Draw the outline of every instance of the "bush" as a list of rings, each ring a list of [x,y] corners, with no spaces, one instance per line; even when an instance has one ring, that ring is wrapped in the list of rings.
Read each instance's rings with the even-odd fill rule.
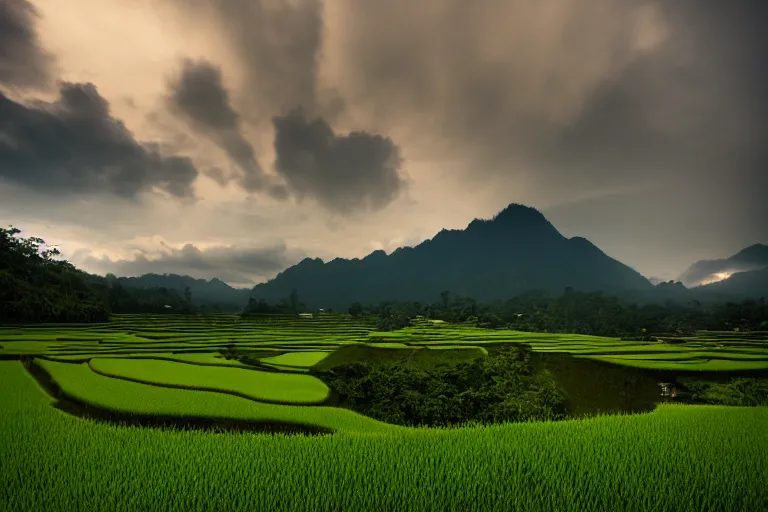
[[[462,363],[451,366],[440,366],[432,370],[425,370],[398,364],[372,364],[365,362],[357,362],[335,368],[322,377],[340,398],[343,405],[371,417],[390,423],[404,425],[452,426],[471,422],[490,423],[536,419],[559,419],[565,416],[565,399],[552,377],[547,373],[534,374],[530,365],[530,349],[523,347],[503,347],[485,358],[479,358],[470,363]]]

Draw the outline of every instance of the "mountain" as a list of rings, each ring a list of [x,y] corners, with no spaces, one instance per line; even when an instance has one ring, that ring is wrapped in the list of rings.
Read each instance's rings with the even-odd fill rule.
[[[217,278],[207,281],[203,279],[197,279],[186,275],[166,274],[145,274],[137,277],[120,277],[116,280],[124,287],[128,289],[137,289],[166,288],[174,290],[182,295],[188,287],[192,295],[192,302],[197,305],[206,304],[218,304],[222,310],[240,312],[247,302],[250,293],[250,289],[240,289],[232,287]]]
[[[691,287],[702,285],[721,280],[732,274],[768,267],[768,245],[760,244],[755,244],[742,250],[729,258],[710,260],[701,260],[690,266],[679,278],[686,286]]]
[[[352,302],[375,303],[387,300],[436,301],[443,290],[483,302],[508,298],[529,290],[541,290],[560,294],[567,287],[586,291],[603,290],[607,292],[640,291],[654,289],[649,281],[635,271],[608,256],[587,240],[580,237],[566,238],[536,209],[513,203],[490,220],[475,219],[463,230],[444,230],[415,247],[400,247],[388,255],[379,249],[360,259],[335,259],[327,263],[319,259],[307,258],[268,281],[253,288],[252,297],[275,303],[297,289],[300,299],[311,307],[346,309]]]
[[[656,285],[653,296],[657,301],[662,301],[671,300],[679,302],[683,302],[695,299],[695,293],[683,285],[683,283],[670,280],[667,282],[661,282]]]
[[[734,273],[726,279],[695,288],[696,291],[703,295],[717,297],[721,299],[742,300],[740,299],[751,298],[757,299],[763,297],[768,298],[768,266],[755,270]]]

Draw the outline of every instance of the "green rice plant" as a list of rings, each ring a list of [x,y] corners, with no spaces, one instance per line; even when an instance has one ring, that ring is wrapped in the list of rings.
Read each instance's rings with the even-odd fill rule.
[[[253,367],[234,359],[226,359],[218,353],[183,353],[160,352],[151,354],[141,353],[131,353],[121,354],[119,358],[164,360],[175,362],[183,362],[201,365],[222,366],[230,366],[244,368],[251,368]],[[45,355],[45,359],[53,361],[73,361],[86,362],[96,358],[113,358],[116,356],[111,353],[94,353]]]
[[[645,359],[632,359],[619,356],[607,356],[577,355],[573,357],[579,357],[591,359],[624,366],[646,369],[662,370],[707,371],[730,371],[761,370],[768,369],[768,361],[763,360],[753,361],[746,360],[704,359],[694,359],[682,361],[665,361]]]
[[[475,346],[467,345],[441,345],[437,346],[427,346],[426,348],[429,350],[466,350],[476,352],[480,355],[488,355],[488,350],[484,347]]]
[[[326,358],[329,354],[329,352],[293,352],[271,357],[263,358],[259,361],[279,366],[308,368],[313,366]]]
[[[309,407],[261,403],[225,393],[161,387],[105,376],[94,372],[85,364],[76,364],[39,360],[34,361],[51,376],[66,397],[98,409],[129,414],[184,418],[189,417],[239,420],[259,422],[277,422],[359,432],[380,431],[398,427],[388,425],[345,409],[321,406]],[[12,362],[20,367],[20,363]]]
[[[44,510],[52,512],[81,510],[118,512],[138,510],[207,511],[393,510],[424,511],[620,511],[624,512],[717,510],[725,512],[764,510],[768,499],[768,473],[765,469],[768,450],[768,408],[664,406],[647,415],[609,416],[555,423],[529,423],[455,429],[385,429],[372,433],[347,432],[315,437],[256,434],[224,434],[113,426],[75,418],[55,409],[18,362],[0,361],[0,440],[0,503],[10,511]],[[154,402],[140,399],[137,391],[108,389],[100,393],[103,402],[127,400],[142,410]],[[97,377],[79,386],[83,393],[94,393],[106,381],[122,385],[147,386]],[[187,391],[153,388],[173,393],[206,394]],[[156,399],[177,403],[178,396]],[[84,366],[59,364],[70,368],[89,370]],[[236,398],[249,406],[268,407]],[[73,381],[88,378],[75,374]]]
[[[632,354],[621,354],[620,359],[627,359],[657,361],[664,360],[668,361],[698,359],[697,360],[715,359],[738,360],[759,360],[768,361],[768,354],[763,355],[759,354],[741,353],[719,351],[687,351],[683,352],[666,352],[654,353]]]
[[[241,368],[217,366],[204,366],[164,360],[145,359],[94,358],[89,363],[90,368],[100,374],[147,384],[228,393],[257,401],[300,404],[317,404],[326,400],[330,392],[325,383],[313,376],[265,372]]]

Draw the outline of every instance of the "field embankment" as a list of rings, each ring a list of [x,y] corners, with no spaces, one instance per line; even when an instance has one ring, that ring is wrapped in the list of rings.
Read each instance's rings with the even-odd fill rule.
[[[541,511],[564,510],[643,512],[650,510],[689,511],[713,510],[724,511],[764,510],[768,500],[768,430],[768,407],[736,408],[710,406],[663,406],[648,415],[609,416],[577,421],[510,424],[478,428],[393,430],[367,434],[341,432],[332,436],[308,437],[246,433],[225,435],[202,432],[122,427],[85,421],[50,407],[50,401],[18,361],[1,361],[0,366],[0,394],[4,403],[0,421],[0,501],[7,510],[89,511],[166,510],[203,511],[212,510],[330,511],[341,510]],[[83,382],[79,391],[85,393],[104,383],[87,381],[80,377],[72,382]],[[112,390],[103,389],[100,400],[112,400]],[[55,362],[71,369],[88,367]],[[144,385],[113,379],[106,380],[136,386]],[[155,390],[195,394],[192,390]]]

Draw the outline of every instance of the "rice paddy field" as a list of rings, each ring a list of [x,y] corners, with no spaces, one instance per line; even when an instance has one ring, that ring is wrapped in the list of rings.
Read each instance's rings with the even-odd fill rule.
[[[333,405],[327,386],[314,373],[354,360],[393,360],[424,365],[466,361],[485,356],[493,343],[524,343],[540,354],[559,353],[620,368],[662,369],[682,373],[760,371],[768,367],[768,334],[702,333],[676,344],[629,342],[612,338],[489,330],[425,321],[397,332],[376,332],[372,321],[329,315],[306,320],[282,315],[247,321],[234,316],[121,315],[104,324],[0,327],[0,510],[18,511],[123,510],[394,510],[557,510],[635,511],[768,510],[768,409],[662,404],[648,414],[604,415],[585,419],[445,429],[396,427]],[[162,424],[180,420],[294,428],[297,433],[165,428]],[[130,421],[134,418],[155,418],[152,428]]]

